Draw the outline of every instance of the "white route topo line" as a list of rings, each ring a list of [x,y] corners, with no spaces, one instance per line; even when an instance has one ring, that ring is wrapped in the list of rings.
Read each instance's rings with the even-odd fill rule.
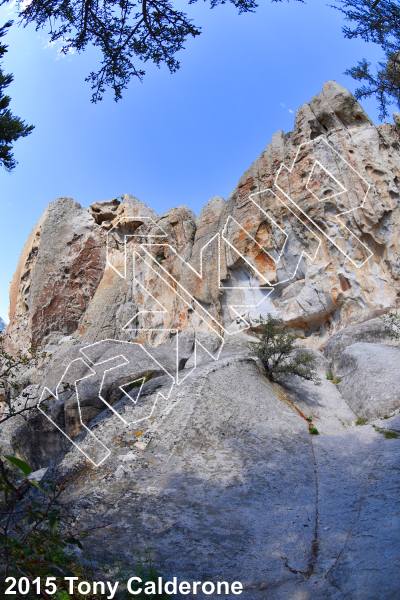
[[[122,278],[127,280],[127,241],[131,238],[139,237],[148,240],[141,243],[138,250],[133,251],[132,285],[135,284],[148,295],[160,310],[140,310],[122,328],[127,331],[155,332],[168,332],[176,335],[176,361],[175,378],[149,352],[141,343],[118,340],[103,340],[84,347],[80,351],[86,359],[78,358],[68,364],[54,393],[45,386],[36,408],[95,466],[100,466],[112,452],[83,422],[79,398],[78,383],[98,375],[95,369],[119,358],[125,361],[104,370],[98,395],[106,407],[112,411],[126,427],[151,418],[160,397],[168,402],[174,387],[182,384],[197,367],[197,348],[199,347],[214,360],[218,360],[225,342],[225,336],[232,335],[249,328],[251,324],[235,309],[256,309],[269,297],[275,286],[294,279],[303,256],[314,262],[322,243],[321,239],[292,209],[290,205],[294,206],[313,227],[332,244],[357,268],[361,268],[372,256],[372,252],[344,223],[340,218],[359,209],[363,209],[371,186],[333,147],[324,137],[321,136],[315,140],[300,144],[290,169],[282,161],[275,178],[274,185],[290,204],[288,204],[271,189],[267,187],[248,196],[250,200],[285,238],[276,260],[261,244],[260,245],[234,217],[228,216],[223,228],[204,245],[200,252],[200,266],[198,271],[178,254],[177,250],[168,243],[154,244],[153,238],[163,237],[168,238],[168,234],[149,216],[122,217],[107,234],[107,264]],[[285,170],[288,175],[292,174],[301,151],[307,146],[323,143],[361,179],[367,187],[363,200],[356,207],[338,213],[334,217],[337,221],[366,251],[368,257],[359,265],[310,217],[301,208],[278,184],[279,175]],[[250,268],[260,283],[258,288],[267,293],[258,304],[227,305],[245,325],[240,331],[229,331],[175,278],[158,262],[151,252],[153,246],[164,246],[182,262],[184,267],[190,269],[198,279],[203,280],[203,254],[207,247],[216,241],[217,249],[218,289],[223,290],[243,289],[254,290],[254,286],[225,286],[221,284],[221,241],[233,250]],[[171,386],[166,394],[158,392],[148,415],[129,422],[106,400],[102,392],[107,374],[120,367],[128,365],[130,361],[121,353],[107,360],[93,363],[84,351],[99,344],[111,341],[117,344],[130,344],[140,347],[162,370],[171,380]],[[201,320],[219,338],[221,343],[217,352],[213,354],[197,339],[195,330],[194,351],[194,366],[182,379],[179,374],[179,336],[182,332],[175,328],[166,329],[154,328],[130,328],[132,321],[136,321],[139,315],[160,314],[168,315],[167,310],[138,279],[136,266],[137,260],[141,260],[149,270],[169,288],[173,294],[194,311]],[[313,257],[303,249],[291,276],[274,284],[268,281],[248,258],[241,253],[227,237],[227,229],[232,222],[248,236],[253,243],[277,265],[281,262],[289,237],[288,233],[261,207],[257,196],[270,192],[309,233],[318,242]],[[74,381],[80,422],[90,438],[105,454],[101,460],[97,461],[86,452],[59,427],[41,405],[52,398],[59,400],[62,384],[70,368],[77,363],[83,363],[90,373]],[[318,159],[314,161],[304,189],[320,202],[332,199],[349,191],[337,179]],[[143,235],[134,233],[124,234],[124,267],[122,275],[110,260],[109,235],[115,231],[120,223],[131,221],[148,222],[156,228],[157,233]],[[316,167],[322,169],[335,183],[342,190],[320,200],[309,186]],[[142,377],[118,387],[131,402],[136,406],[146,378]],[[138,381],[142,381],[135,400],[124,388]],[[169,280],[173,281],[176,287],[172,286]]]

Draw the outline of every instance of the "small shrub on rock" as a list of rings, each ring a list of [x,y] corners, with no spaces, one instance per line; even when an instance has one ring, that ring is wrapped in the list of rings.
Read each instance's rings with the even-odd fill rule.
[[[315,385],[320,385],[321,381],[317,375],[315,358],[311,353],[306,350],[300,350],[296,351],[295,345],[296,341],[300,336],[290,333],[286,330],[282,319],[268,314],[266,319],[261,316],[254,321],[260,326],[257,332],[259,338],[259,342],[250,342],[249,346],[252,351],[261,361],[265,369],[267,378],[271,381],[278,381],[288,374],[292,374],[305,380],[313,381]]]
[[[18,377],[21,371],[38,366],[39,362],[44,360],[47,356],[51,357],[51,355],[43,350],[40,342],[36,343],[32,342],[29,348],[25,351],[19,350],[12,354],[8,349],[6,344],[7,338],[7,334],[0,334],[0,424],[18,415],[25,417],[26,413],[34,411],[36,407],[32,407],[30,403],[31,397],[28,393],[23,391],[18,381]]]
[[[37,577],[53,576],[57,577],[71,572],[70,566],[73,560],[72,545],[82,546],[71,531],[75,517],[71,517],[58,499],[64,490],[64,481],[50,484],[43,488],[36,481],[28,479],[32,469],[28,464],[14,457],[6,456],[7,460],[24,476],[18,481],[15,472],[3,464],[0,476],[0,485],[2,489],[2,495],[0,503],[0,596],[7,586],[4,579],[11,576],[17,578],[24,577],[31,581]],[[48,597],[45,593],[34,594],[34,587],[25,598]]]

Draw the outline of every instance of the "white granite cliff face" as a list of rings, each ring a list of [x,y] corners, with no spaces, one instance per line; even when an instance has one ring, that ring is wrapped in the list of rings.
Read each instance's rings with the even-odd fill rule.
[[[240,318],[270,311],[278,313],[293,329],[306,337],[305,345],[318,347],[343,328],[362,321],[398,305],[400,290],[399,208],[400,186],[400,141],[396,126],[386,123],[375,127],[347,90],[333,81],[323,85],[323,91],[297,111],[294,130],[286,134],[280,131],[244,175],[226,202],[218,196],[209,201],[197,218],[187,206],[174,208],[161,216],[127,193],[122,198],[93,204],[87,212],[71,199],[60,198],[50,205],[30,235],[11,285],[10,332],[14,346],[23,346],[31,335],[53,342],[69,334],[78,340],[93,341],[114,337],[158,344],[167,341],[174,333],[162,330],[215,332],[221,338],[246,325]]]
[[[10,347],[23,348],[31,337],[43,339],[53,356],[35,372],[26,374],[24,381],[38,401],[45,389],[49,399],[47,416],[36,410],[27,424],[20,421],[0,429],[3,447],[38,468],[49,467],[46,477],[68,476],[68,498],[78,518],[91,530],[85,541],[95,560],[104,561],[110,549],[130,566],[137,553],[152,545],[160,572],[184,580],[243,581],[243,600],[390,600],[399,598],[400,439],[386,439],[382,432],[400,433],[400,346],[388,337],[379,315],[400,305],[400,136],[395,124],[374,125],[348,91],[333,81],[323,84],[323,91],[297,111],[293,132],[278,132],[226,201],[216,195],[197,216],[185,205],[159,215],[131,195],[92,204],[88,211],[68,197],[51,202],[26,243],[11,286]],[[247,328],[253,317],[270,312],[280,315],[315,356],[322,387],[289,376],[279,384],[268,382],[259,363],[249,352]],[[310,416],[320,435],[309,435]]]
[[[305,336],[307,345],[317,347],[343,328],[372,317],[397,305],[400,291],[399,232],[399,135],[395,126],[388,123],[375,127],[346,90],[334,82],[328,82],[321,93],[297,111],[294,131],[287,134],[277,132],[263,153],[243,176],[227,201],[217,196],[210,200],[197,218],[187,207],[174,208],[158,218],[146,219],[149,209],[131,197],[125,195],[112,220],[107,203],[96,203],[91,211],[107,231],[112,245],[109,262],[121,273],[125,258],[122,237],[128,222],[135,237],[127,238],[126,252],[128,267],[124,281],[109,264],[87,312],[81,321],[76,335],[90,341],[106,336],[129,335],[117,327],[124,327],[130,318],[134,324],[128,326],[130,339],[144,339],[151,343],[160,343],[170,334],[166,332],[144,334],[144,328],[209,330],[225,335],[246,326],[240,318],[270,311],[278,313],[286,323]],[[151,243],[145,262],[138,257],[134,262],[138,278],[131,276],[133,250],[141,252],[145,242]],[[158,301],[166,310],[162,314]],[[189,293],[188,298],[179,286]]]

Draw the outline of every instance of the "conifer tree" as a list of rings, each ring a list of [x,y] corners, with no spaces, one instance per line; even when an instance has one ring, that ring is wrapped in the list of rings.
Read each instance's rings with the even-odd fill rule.
[[[378,101],[381,119],[388,117],[388,108],[391,103],[400,106],[400,0],[336,0],[340,5],[339,9],[353,26],[344,26],[343,31],[346,38],[360,38],[367,42],[372,42],[381,46],[383,53],[383,59],[375,70],[371,70],[371,63],[365,58],[359,61],[357,65],[347,70],[346,73],[364,84],[355,91],[355,96],[358,100],[374,96]]]
[[[109,0],[102,2],[87,0],[32,0],[28,3],[23,0],[16,0],[19,16],[23,25],[34,24],[37,30],[44,27],[50,27],[50,43],[59,41],[63,44],[61,51],[65,54],[72,51],[82,52],[91,44],[100,49],[102,56],[100,68],[90,73],[86,79],[91,85],[93,91],[92,102],[101,100],[107,87],[112,87],[116,102],[120,99],[131,78],[136,77],[141,81],[145,73],[140,64],[149,61],[159,66],[165,64],[171,73],[177,71],[180,65],[175,53],[184,48],[184,44],[189,36],[195,37],[201,34],[201,28],[194,25],[188,15],[177,8],[168,0]],[[256,0],[210,0],[211,9],[230,1],[237,8],[239,13],[254,12],[258,5]],[[0,0],[0,6],[6,4],[10,0]],[[198,0],[188,0],[189,6]],[[283,0],[271,0],[278,3]]]
[[[82,52],[91,44],[101,50],[102,60],[100,67],[89,74],[85,81],[90,82],[93,90],[92,103],[101,100],[107,87],[112,87],[116,101],[120,99],[130,80],[135,76],[141,81],[145,73],[140,64],[149,61],[159,66],[164,63],[172,74],[180,68],[175,54],[183,48],[188,37],[200,36],[201,28],[196,26],[186,13],[176,8],[172,0],[108,0],[102,3],[89,0],[20,0],[16,0],[18,15],[23,25],[34,24],[37,30],[49,26],[50,42],[61,42],[64,54],[73,51]],[[400,106],[400,0],[331,0],[337,4],[331,6],[341,11],[351,25],[342,28],[346,38],[360,38],[380,45],[383,51],[382,60],[374,71],[365,57],[356,65],[345,72],[363,84],[355,92],[356,99],[375,97],[378,101],[382,119],[388,115],[388,106],[394,103]],[[239,13],[255,12],[258,6],[257,0],[210,0],[211,9],[228,2],[234,4]],[[10,0],[0,0],[0,6],[7,4]],[[188,0],[189,6],[199,0]],[[275,4],[283,0],[269,0]],[[306,0],[293,0],[305,4]]]
[[[25,137],[30,134],[34,127],[26,125],[20,118],[13,115],[9,108],[11,98],[5,94],[5,89],[10,85],[14,77],[10,74],[5,74],[0,66],[0,165],[10,172],[16,166],[17,162],[14,158],[12,151],[13,143],[21,137]],[[9,21],[4,26],[0,28],[0,38],[4,36],[11,25],[13,21]],[[0,65],[2,59],[7,51],[8,46],[4,44],[0,43]]]

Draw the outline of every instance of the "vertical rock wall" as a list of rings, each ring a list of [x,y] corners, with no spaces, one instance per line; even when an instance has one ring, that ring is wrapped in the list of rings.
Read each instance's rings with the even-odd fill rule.
[[[88,212],[71,199],[59,199],[50,204],[26,243],[11,287],[10,332],[14,346],[25,345],[30,337],[52,339],[68,335],[91,342],[109,338],[163,343],[182,329],[213,332],[222,337],[246,326],[245,319],[272,311],[282,316],[286,323],[306,336],[305,344],[316,347],[324,344],[333,333],[398,305],[400,293],[399,203],[400,191],[400,139],[396,126],[386,123],[375,127],[347,89],[332,81],[323,84],[323,91],[297,111],[294,130],[286,134],[280,131],[243,176],[227,201],[217,196],[208,202],[197,218],[187,206],[173,208],[161,216],[127,193],[119,199],[92,204]]]
[[[37,340],[55,341],[74,332],[82,315],[85,311],[103,275],[105,264],[105,251],[99,228],[86,210],[71,198],[59,198],[49,205],[32,231],[24,247],[10,287],[9,333],[12,345],[17,348],[27,347],[30,339]]]

